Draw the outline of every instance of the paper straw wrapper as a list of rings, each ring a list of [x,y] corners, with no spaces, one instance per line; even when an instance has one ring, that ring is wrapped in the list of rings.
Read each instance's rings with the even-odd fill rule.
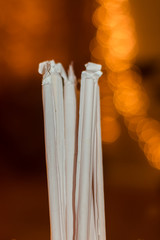
[[[51,239],[58,240],[65,239],[65,209],[66,205],[65,198],[65,164],[64,141],[64,118],[63,99],[62,76],[65,78],[65,73],[63,69],[61,64],[57,64],[53,61],[47,61],[39,64],[39,73],[43,75],[42,87],[43,105],[44,116],[45,134],[46,158],[47,171],[48,181],[49,197],[50,215]]]
[[[66,168],[66,215],[67,213],[66,222],[67,239],[73,239],[75,220],[74,222],[75,208],[75,201],[74,197],[75,187],[76,159],[76,143],[77,133],[76,129],[77,125],[76,102],[76,92],[75,88],[76,78],[74,74],[73,67],[72,65],[69,66],[68,77],[64,82],[64,105],[65,133],[65,146]]]
[[[96,99],[96,89],[99,77],[102,75],[101,69],[101,65],[89,63],[84,66],[86,66],[86,71],[82,72],[81,86],[80,101],[79,124],[78,147],[77,172],[76,191],[76,218],[77,216],[76,223],[76,240],[90,239],[91,214],[91,210],[92,194],[92,167],[93,163],[92,157],[93,143],[92,139],[95,131],[95,121],[96,107],[95,103]]]
[[[69,68],[68,77],[61,64],[56,64],[53,60],[44,62],[39,64],[39,73],[43,75],[42,88],[44,119],[46,156],[50,214],[51,240],[106,240],[104,199],[103,180],[102,148],[101,139],[100,112],[100,101],[98,80],[102,73],[100,64],[89,63],[85,65],[86,70],[82,72],[81,80],[79,116],[79,121],[78,125],[76,90],[76,78],[71,64]]]
[[[101,129],[100,110],[100,97],[99,88],[98,86],[97,103],[97,119],[96,130],[97,148],[97,197],[98,215],[98,228],[99,240],[106,240],[106,234],[105,215],[105,211],[104,194],[104,186],[103,181],[104,183],[103,174],[103,165],[102,152],[101,133]]]

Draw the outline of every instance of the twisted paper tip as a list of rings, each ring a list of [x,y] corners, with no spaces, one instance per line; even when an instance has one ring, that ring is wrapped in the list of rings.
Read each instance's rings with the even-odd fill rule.
[[[68,73],[68,77],[67,81],[64,82],[67,84],[75,84],[76,80],[76,77],[74,73],[73,64],[70,64],[69,66]]]
[[[51,74],[52,73],[56,73],[60,74],[60,76],[65,80],[63,81],[67,81],[67,76],[65,71],[61,63],[57,63],[57,65],[54,60],[50,60],[52,61],[45,61],[39,64],[38,72],[43,75],[43,78],[42,85],[47,84],[51,82],[51,80],[52,79],[48,78]]]
[[[85,79],[89,78],[93,79],[95,83],[97,83],[99,79],[102,75],[103,74],[101,70],[102,66],[99,64],[97,64],[90,62],[86,64],[85,63],[86,70],[82,72],[82,78],[86,78]]]

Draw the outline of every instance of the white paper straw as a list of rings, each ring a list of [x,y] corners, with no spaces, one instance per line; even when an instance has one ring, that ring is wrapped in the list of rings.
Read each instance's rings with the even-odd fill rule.
[[[100,112],[100,102],[98,80],[102,74],[101,69],[101,65],[90,63],[86,64],[86,71],[82,72],[80,96],[78,135],[77,134],[77,112],[75,82],[75,76],[71,65],[69,69],[68,79],[61,64],[57,64],[53,61],[49,61],[39,64],[39,71],[43,76],[42,86],[44,119],[45,133],[46,159],[48,183],[50,215],[51,236],[51,240],[106,240],[104,199],[103,178],[102,150],[101,139]],[[77,138],[78,140],[78,154],[77,151]]]
[[[39,73],[43,74],[42,91],[43,101],[44,121],[45,135],[46,157],[46,162],[47,172],[49,196],[50,218],[51,239],[60,240],[61,240],[62,234],[61,230],[60,209],[60,204],[58,178],[57,166],[56,157],[56,124],[55,113],[54,100],[52,90],[51,77],[50,66],[50,62],[44,62],[39,65]]]
[[[91,207],[91,214],[90,229],[90,236],[89,240],[98,240],[97,233],[95,226],[95,220],[94,209],[93,196],[92,194]]]
[[[92,181],[93,187],[92,185],[93,195],[92,199],[93,198],[94,221],[95,235],[95,239],[98,240],[98,216],[97,199],[97,142],[96,133],[97,115],[97,94],[98,84],[96,80],[94,87],[94,100],[93,117],[93,127],[94,125],[92,132],[92,150],[91,148],[92,156],[92,162],[93,160],[92,169]]]
[[[86,240],[90,238],[91,211],[92,191],[92,156],[91,158],[93,128],[95,128],[94,122],[94,118],[93,114],[95,109],[94,92],[94,87],[95,81],[97,82],[102,73],[100,70],[101,66],[93,63],[86,64],[86,70],[82,74],[81,86],[80,105],[80,114],[79,127],[78,160],[78,167],[77,172],[78,170],[77,185],[78,189],[76,194],[77,198],[76,197],[77,203],[77,209],[76,240]]]
[[[79,192],[80,176],[80,165],[81,161],[82,145],[82,133],[83,125],[84,103],[84,96],[85,90],[84,92],[85,85],[84,83],[83,85],[81,80],[81,85],[79,101],[79,116],[78,133],[78,145],[77,162],[76,179],[76,187],[75,200],[75,204],[76,220],[76,233],[77,231],[78,225],[77,227],[78,219],[77,221],[78,214],[78,208]]]
[[[60,198],[61,206],[60,204],[61,210],[61,221],[62,235],[62,239],[66,240],[66,175],[65,148],[64,127],[64,112],[63,93],[63,89],[62,76],[65,81],[67,77],[63,68],[61,64],[59,63],[52,67],[54,68],[53,69],[51,75],[52,85],[52,89],[55,102],[56,122],[56,131],[57,157],[59,173],[60,194]]]
[[[74,224],[74,217],[75,211],[74,213],[75,205],[74,193],[75,169],[75,164],[76,157],[75,159],[76,147],[76,140],[77,136],[76,131],[76,121],[77,123],[76,114],[76,101],[75,82],[76,78],[75,77],[72,65],[70,65],[68,74],[68,78],[64,82],[64,104],[65,132],[65,147],[66,169],[66,215],[67,213],[66,220],[66,226],[67,224],[66,230],[67,240],[73,240]]]
[[[97,103],[97,124],[96,128],[97,148],[97,194],[98,212],[99,218],[98,222],[99,236],[98,240],[104,240],[106,239],[106,235],[105,216],[105,211],[104,196],[103,171],[102,153],[101,134],[101,130],[100,111],[100,99],[99,92],[99,88],[98,86]]]
[[[48,172],[49,194],[49,198],[51,198],[50,202],[51,228],[51,233],[52,237],[56,240],[62,239],[66,240],[66,228],[65,224],[66,214],[66,201],[65,178],[65,155],[64,132],[64,118],[63,95],[63,91],[62,76],[66,79],[66,75],[63,68],[61,64],[55,64],[54,61],[46,61],[48,62],[41,63],[39,68],[39,72],[42,73],[44,68],[44,79],[42,84],[43,86],[43,91],[46,87],[45,86],[49,84],[50,94],[49,96],[43,93],[44,105],[44,114],[46,118],[50,124],[49,126],[45,123],[45,135],[50,136],[50,138],[46,136],[46,150],[47,156],[46,160],[48,165]],[[54,154],[48,161],[48,152],[52,150]],[[45,76],[49,74],[49,82],[47,82]],[[48,98],[50,95],[50,99],[47,102],[44,100]],[[56,173],[50,171],[54,169],[56,169]],[[54,129],[51,133],[49,132],[52,127]],[[52,139],[54,135],[54,143]],[[51,186],[55,186],[52,190]],[[54,188],[58,190],[54,192]],[[53,127],[51,125],[54,123]],[[52,177],[54,173],[54,178]],[[54,211],[51,210],[54,209]]]

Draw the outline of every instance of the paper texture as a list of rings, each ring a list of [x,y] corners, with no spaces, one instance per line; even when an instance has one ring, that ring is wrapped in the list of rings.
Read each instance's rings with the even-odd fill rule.
[[[67,216],[66,221],[66,231],[67,239],[73,239],[74,228],[75,206],[75,193],[74,195],[75,187],[75,175],[76,167],[75,169],[76,159],[76,127],[77,123],[76,108],[76,92],[75,90],[76,78],[74,74],[73,67],[74,66],[70,65],[68,73],[68,77],[69,78],[64,81],[64,105],[65,133],[65,141],[66,173],[66,212]]]
[[[47,174],[48,180],[48,188],[50,216],[51,240],[106,240],[105,219],[103,179],[102,149],[101,140],[100,111],[100,101],[98,80],[102,73],[100,64],[89,63],[85,65],[86,70],[82,72],[81,79],[79,115],[77,117],[76,81],[72,65],[69,66],[68,77],[60,63],[56,64],[53,60],[40,63],[39,68],[39,73],[43,75],[42,85],[45,138]]]
[[[96,176],[96,174],[94,167],[95,165],[94,161],[95,149],[94,144],[96,136],[97,112],[97,100],[98,80],[102,73],[100,70],[101,66],[93,63],[89,63],[85,65],[86,67],[86,71],[82,72],[81,85],[80,99],[79,126],[78,147],[77,170],[76,195],[76,240],[88,239],[92,239],[91,233],[91,229],[95,229],[95,237],[94,238],[98,239],[97,228],[98,230],[98,222],[98,215],[96,205],[96,197],[97,193],[96,184],[96,178],[92,178]],[[93,200],[93,193],[92,186],[94,190],[94,210],[91,204]],[[93,222],[92,216],[94,216],[94,220]],[[91,184],[94,183],[94,186]]]
[[[65,155],[64,132],[64,116],[62,75],[65,77],[63,68],[62,68],[61,64],[55,64],[54,61],[48,61],[40,64],[39,71],[43,76],[42,86],[43,96],[44,121],[45,125],[45,131],[46,153],[47,170],[48,178],[49,197],[50,211],[51,233],[51,239],[57,240],[60,239],[66,239],[65,227],[66,211],[66,205],[65,172]]]

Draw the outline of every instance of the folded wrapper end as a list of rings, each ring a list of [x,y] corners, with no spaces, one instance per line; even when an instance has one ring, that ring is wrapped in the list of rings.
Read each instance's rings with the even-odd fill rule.
[[[103,74],[101,70],[102,66],[99,64],[97,64],[90,62],[86,64],[85,63],[86,71],[83,71],[82,74],[82,78],[88,79],[86,78],[93,79],[95,83],[97,83],[99,79],[102,75]]]
[[[67,83],[70,83],[75,84],[76,80],[76,78],[73,67],[73,62],[69,65],[68,74],[68,79]]]
[[[102,67],[102,65],[90,62],[89,61],[86,65],[85,63],[86,70],[89,71],[95,72],[100,71],[101,71]]]
[[[57,65],[54,60],[50,60],[52,61],[45,61],[39,64],[38,72],[43,75],[43,78],[42,85],[47,84],[51,82],[51,79],[48,77],[51,76],[51,73],[57,73],[61,75],[61,77],[65,80],[63,81],[67,81],[67,76],[65,71],[61,63],[57,63]]]
[[[51,69],[54,68],[55,64],[54,60],[50,60],[52,61],[45,61],[39,64],[38,72],[43,75],[47,72],[51,72]]]
[[[64,69],[64,68],[61,63],[57,63],[56,65],[55,63],[54,72],[55,72],[59,73],[64,80],[65,83],[68,79],[67,80],[67,75]]]
[[[50,60],[52,61],[45,61],[39,64],[38,72],[43,76],[42,85],[47,84],[49,84],[51,82],[50,75],[51,77],[51,72],[55,65],[55,64],[54,60]]]

